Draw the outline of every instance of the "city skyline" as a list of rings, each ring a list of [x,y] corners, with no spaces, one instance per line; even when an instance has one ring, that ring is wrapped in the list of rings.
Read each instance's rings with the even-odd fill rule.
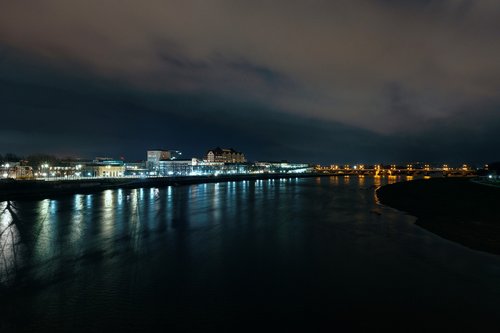
[[[4,153],[0,152],[0,162],[29,162],[33,159],[38,163],[54,160],[59,162],[80,161],[89,162],[100,159],[119,160],[129,162],[147,162],[149,151],[173,151],[179,154],[175,159],[184,160],[189,160],[193,159],[200,160],[207,160],[207,154],[199,154],[189,156],[182,151],[175,149],[160,149],[156,148],[146,150],[142,157],[136,159],[104,153],[99,155],[91,156],[60,155],[41,152],[37,152],[24,155],[11,152]],[[378,160],[368,162],[362,159],[352,160],[347,160],[331,159],[322,163],[317,163],[309,161],[296,161],[288,159],[282,159],[272,158],[267,160],[255,158],[251,158],[243,163],[262,162],[290,162],[307,163],[311,165],[326,166],[343,166],[366,165],[374,166],[378,165],[383,166],[390,166],[395,165],[400,166],[429,164],[437,167],[447,165],[457,168],[467,165],[470,167],[480,169],[491,163],[498,164],[498,161],[492,159],[479,162],[472,162],[466,159],[449,162],[445,160],[438,160],[436,161],[423,159],[419,160],[415,159],[394,161],[395,160]],[[209,148],[208,152],[215,150]],[[233,148],[227,148],[228,150]]]

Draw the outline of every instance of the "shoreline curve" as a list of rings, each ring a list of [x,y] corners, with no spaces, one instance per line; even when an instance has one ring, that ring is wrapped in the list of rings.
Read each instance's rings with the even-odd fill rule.
[[[472,249],[500,255],[500,188],[490,187],[473,182],[468,178],[434,178],[432,179],[421,179],[382,186],[376,190],[376,196],[381,204],[404,212],[417,218],[415,224],[441,237],[461,244]]]

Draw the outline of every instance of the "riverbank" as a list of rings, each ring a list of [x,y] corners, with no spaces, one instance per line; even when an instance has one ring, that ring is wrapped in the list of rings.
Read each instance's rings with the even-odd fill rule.
[[[51,198],[75,194],[84,194],[93,193],[109,189],[126,188],[143,188],[175,186],[205,183],[257,180],[305,177],[317,177],[326,175],[311,173],[302,173],[298,174],[292,173],[284,174],[261,174],[239,175],[199,176],[166,177],[144,178],[100,178],[78,179],[51,181],[37,180],[4,180],[0,181],[0,201],[17,200],[29,200]]]
[[[463,178],[435,178],[424,180],[417,180],[386,185],[377,190],[377,197],[382,204],[404,211],[418,218],[416,224],[442,237],[459,243],[471,248],[496,254],[500,254],[500,188],[482,185]]]

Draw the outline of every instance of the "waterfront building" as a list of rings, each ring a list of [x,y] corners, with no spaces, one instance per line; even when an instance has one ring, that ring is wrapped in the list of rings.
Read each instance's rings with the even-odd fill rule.
[[[147,169],[152,172],[158,172],[159,164],[160,160],[169,160],[170,158],[168,151],[169,150],[162,150],[156,149],[158,150],[148,150],[147,153]]]
[[[206,162],[213,162],[234,163],[245,163],[246,161],[244,154],[236,151],[232,148],[223,148],[217,147],[217,148],[209,150],[206,155]]]
[[[125,166],[123,160],[118,160],[106,157],[97,157],[92,163],[86,164],[83,172],[83,176],[90,177],[123,177],[125,173]]]
[[[19,165],[15,167],[15,178],[18,179],[33,179],[34,177],[34,175],[33,170],[31,166],[23,166]]]
[[[177,160],[182,159],[182,152],[178,150],[166,150],[159,149],[155,150],[147,150],[147,166],[148,170],[154,174],[159,174],[159,162],[167,160]]]
[[[146,166],[146,162],[144,161],[140,161],[142,162],[125,162],[124,164],[125,168],[124,175],[127,176],[147,176],[148,174],[148,170]]]
[[[238,163],[210,162],[205,160],[201,161],[195,158],[191,159],[173,160],[163,160],[159,162],[158,176],[164,177],[167,176],[214,176],[225,175],[248,174],[271,173],[300,173],[312,171],[312,167],[308,164],[299,163],[277,162]]]
[[[21,179],[33,179],[34,177],[33,168],[30,166],[24,165],[20,162],[7,162],[0,165],[0,178]]]
[[[25,179],[33,179],[34,175],[33,170],[31,166],[19,165],[19,163],[7,163],[5,164],[0,166],[0,174],[1,178],[20,179],[18,180]]]
[[[315,169],[311,165],[303,163],[291,163],[283,161],[281,162],[258,162],[254,163],[255,168],[254,169],[259,172],[264,173],[298,173],[311,172]]]
[[[193,159],[171,159],[167,160],[160,160],[158,164],[159,165],[158,170],[158,176],[187,176],[192,174],[193,170]]]
[[[110,165],[96,164],[92,163],[94,164],[89,164],[85,166],[84,176],[89,177],[123,177],[125,172],[125,167],[122,165]]]

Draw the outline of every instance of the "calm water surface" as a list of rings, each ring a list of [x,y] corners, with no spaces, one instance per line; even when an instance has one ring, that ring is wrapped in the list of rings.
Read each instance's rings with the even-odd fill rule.
[[[268,180],[206,184],[155,189],[111,190],[89,195],[77,195],[55,200],[13,202],[10,210],[5,210],[7,203],[1,203],[0,230],[0,332],[53,330],[89,332],[143,330],[157,326],[179,330],[203,330],[214,327],[238,330],[249,327],[308,328],[331,330],[338,328],[396,326],[434,328],[436,324],[445,327],[494,327],[500,323],[500,257],[468,249],[434,235],[414,225],[414,217],[376,204],[373,188],[390,180],[384,178],[326,177],[319,178]]]

